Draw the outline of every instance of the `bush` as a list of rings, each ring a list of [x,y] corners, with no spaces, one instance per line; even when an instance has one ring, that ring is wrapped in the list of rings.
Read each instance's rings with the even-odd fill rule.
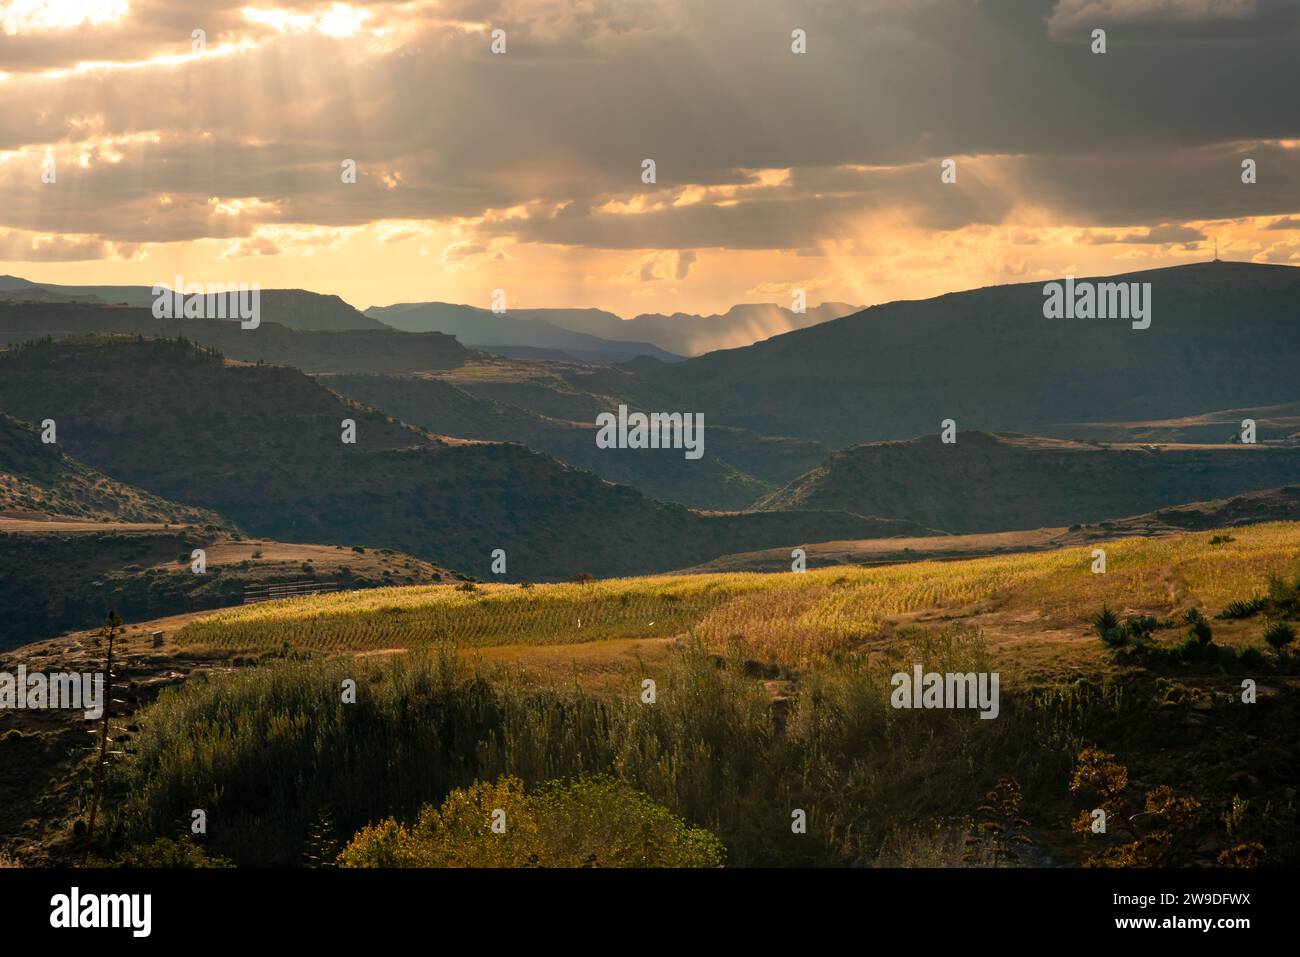
[[[1203,646],[1210,644],[1212,640],[1212,629],[1208,622],[1202,618],[1198,618],[1192,625],[1188,633],[1188,637]]]
[[[1119,647],[1127,643],[1127,633],[1120,625],[1118,617],[1107,607],[1103,605],[1103,609],[1091,619],[1093,627],[1104,644],[1110,647]]]
[[[707,830],[691,827],[645,795],[609,776],[580,778],[570,784],[550,782],[528,795],[520,778],[506,777],[495,783],[480,782],[452,792],[438,809],[425,804],[415,825],[406,828],[392,819],[360,830],[338,858],[344,867],[718,867],[725,859],[722,843]]]
[[[1247,600],[1235,600],[1231,602],[1221,611],[1217,617],[1224,620],[1244,619],[1253,616],[1263,609],[1265,602],[1263,598],[1257,596]]]
[[[127,868],[229,868],[234,866],[231,862],[221,857],[209,856],[203,847],[194,842],[186,835],[179,842],[166,838],[158,838],[151,843],[135,845],[118,854],[109,866]]]
[[[1130,637],[1136,642],[1145,642],[1150,640],[1151,634],[1159,624],[1158,620],[1151,616],[1138,616],[1126,618],[1125,628]]]
[[[1280,621],[1274,621],[1267,626],[1264,633],[1264,639],[1270,646],[1280,653],[1284,648],[1295,640],[1296,632],[1293,626],[1286,622]]]
[[[1071,793],[1091,796],[1093,808],[1101,808],[1126,843],[1110,846],[1088,861],[1090,868],[1182,866],[1194,852],[1196,824],[1201,814],[1201,802],[1192,796],[1179,797],[1170,786],[1162,785],[1148,790],[1141,805],[1129,791],[1129,771],[1114,755],[1095,747],[1084,747],[1068,786]],[[1087,838],[1092,838],[1092,810],[1082,810],[1074,822],[1073,830]]]
[[[903,643],[882,660],[855,657],[811,666],[802,676],[803,693],[778,707],[762,684],[746,674],[743,653],[720,657],[695,637],[677,643],[658,682],[658,702],[646,708],[635,678],[618,694],[592,694],[579,688],[539,689],[513,681],[491,681],[483,666],[463,661],[450,650],[413,652],[382,662],[348,658],[264,665],[170,687],[140,714],[136,753],[112,769],[110,845],[137,843],[187,827],[196,794],[204,794],[209,816],[221,821],[206,846],[243,866],[300,865],[314,825],[327,810],[343,843],[366,826],[390,817],[409,824],[456,789],[516,776],[528,785],[609,773],[679,817],[718,835],[733,866],[823,866],[873,862],[896,822],[965,816],[1000,776],[1015,777],[1030,802],[1058,789],[1082,736],[1145,713],[1141,699],[1105,684],[1001,692],[1002,710],[997,721],[981,721],[967,709],[898,710],[890,706],[891,675],[918,662],[941,673],[997,670],[977,635],[961,629],[898,634]],[[363,690],[355,704],[341,705],[336,688],[349,677]],[[795,835],[788,824],[794,808],[808,809],[808,833]]]
[[[1300,582],[1293,584],[1287,584],[1281,577],[1274,575],[1269,578],[1265,609],[1269,614],[1281,617],[1294,617],[1300,613]]]

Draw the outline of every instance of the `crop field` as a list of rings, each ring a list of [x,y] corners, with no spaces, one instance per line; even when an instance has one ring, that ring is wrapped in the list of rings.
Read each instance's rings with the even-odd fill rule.
[[[785,574],[741,573],[650,577],[555,585],[478,585],[471,591],[448,585],[390,588],[303,598],[222,611],[188,625],[177,636],[178,644],[235,653],[290,647],[304,651],[351,652],[445,644],[460,647],[569,644],[610,639],[668,637],[693,632],[714,647],[740,641],[763,659],[798,665],[869,640],[887,624],[923,613],[947,613],[953,619],[987,611],[1032,613],[1038,621],[1059,626],[1081,625],[1105,603],[1118,611],[1165,614],[1195,606],[1211,616],[1228,603],[1260,593],[1270,575],[1293,577],[1300,572],[1300,523],[1276,523],[1233,530],[1226,542],[1207,532],[1153,539],[1129,539],[1105,544],[1106,572],[1094,575],[1091,547],[948,562],[926,562],[867,568],[840,567]]]

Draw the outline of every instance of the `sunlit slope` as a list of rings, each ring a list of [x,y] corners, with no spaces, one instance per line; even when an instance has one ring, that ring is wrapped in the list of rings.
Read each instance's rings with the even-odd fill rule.
[[[691,630],[718,644],[741,638],[752,648],[789,661],[866,642],[891,619],[931,610],[946,610],[955,618],[993,609],[1011,615],[1029,615],[1046,626],[1080,624],[1105,603],[1116,609],[1163,613],[1195,606],[1211,616],[1229,602],[1259,593],[1272,573],[1292,577],[1300,572],[1300,523],[1276,523],[1232,529],[1231,540],[1212,544],[1209,531],[1155,539],[1129,539],[1105,544],[1107,572],[1094,575],[1092,546],[952,562],[923,562],[872,568],[834,567],[794,574],[745,573],[616,579],[587,584],[481,585],[471,592],[448,586],[393,588],[309,598],[223,611],[189,625],[179,634],[179,642],[235,650],[289,646],[308,650],[349,651],[413,647],[445,641],[463,646],[561,644],[614,638],[672,636]]]

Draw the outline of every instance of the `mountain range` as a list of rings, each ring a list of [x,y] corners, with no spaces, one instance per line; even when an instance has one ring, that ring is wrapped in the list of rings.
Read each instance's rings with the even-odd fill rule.
[[[491,350],[497,347],[557,350],[579,361],[604,362],[621,362],[637,356],[648,356],[672,363],[681,358],[647,342],[626,341],[612,342],[587,333],[568,330],[541,318],[521,318],[515,314],[497,314],[487,309],[441,302],[422,303],[406,303],[367,309],[365,314],[396,329],[407,332],[437,332],[452,335],[467,346]]]
[[[161,338],[183,337],[217,350],[232,358],[288,365],[307,371],[399,373],[454,368],[476,356],[453,338],[440,333],[405,334],[385,327],[328,331],[294,329],[266,320],[254,328],[242,329],[239,322],[209,319],[158,319],[146,308],[73,303],[26,303],[0,302],[0,342],[22,342],[45,336],[122,333]]]
[[[771,303],[738,304],[722,314],[700,315],[679,312],[671,314],[641,314],[627,320],[607,311],[596,309],[536,309],[514,310],[510,314],[516,318],[543,320],[567,330],[589,334],[616,341],[645,341],[677,355],[691,357],[720,349],[737,348],[790,331],[812,326],[859,311],[859,307],[840,302],[827,302],[799,313]]]
[[[0,407],[30,423],[54,419],[61,449],[121,482],[220,513],[248,533],[284,541],[371,545],[396,548],[460,571],[487,576],[494,548],[507,550],[509,579],[557,580],[588,571],[603,575],[632,574],[676,568],[686,555],[694,561],[804,538],[926,533],[921,526],[838,512],[710,514],[652,500],[631,487],[612,484],[518,444],[443,438],[341,397],[294,368],[235,362],[181,340],[93,336],[40,340],[0,352]],[[344,442],[347,419],[355,425],[355,443]]]
[[[1300,475],[1294,370],[1300,367],[1300,334],[1294,321],[1300,269],[1216,262],[1112,277],[1151,285],[1152,326],[1136,330],[1126,321],[1044,318],[1042,285],[1023,283],[878,306],[746,346],[670,363],[650,355],[600,364],[495,358],[443,333],[391,329],[297,330],[266,320],[255,330],[215,320],[157,320],[145,308],[78,302],[0,302],[0,409],[32,425],[53,417],[65,453],[123,487],[220,516],[246,532],[280,540],[394,547],[464,573],[487,575],[492,548],[507,549],[511,578],[557,579],[582,571],[610,575],[680,568],[735,552],[840,538],[1002,530],[1083,523],[1296,483]],[[600,449],[594,442],[596,417],[625,404],[634,410],[701,413],[706,425],[705,458],[690,461],[673,449]],[[1229,444],[1246,414],[1258,417],[1260,446]],[[471,309],[464,323],[539,323]],[[339,441],[344,418],[357,424],[356,445]],[[944,419],[954,420],[956,445],[937,438]],[[411,306],[403,321],[418,329],[423,306]]]
[[[947,418],[960,430],[1041,432],[1062,423],[1164,419],[1222,409],[1296,402],[1296,370],[1300,368],[1300,268],[1216,261],[1088,281],[1150,283],[1151,326],[1140,330],[1124,319],[1045,319],[1043,282],[983,288],[924,300],[889,303],[737,349],[717,351],[683,363],[641,365],[628,397],[642,407],[703,411],[706,420],[759,432],[818,440],[837,446],[937,432]]]
[[[266,289],[259,292],[263,321],[276,323],[294,329],[313,331],[332,331],[362,329],[384,329],[383,324],[367,317],[335,295],[326,295],[299,289]],[[0,276],[0,300],[87,303],[152,308],[155,298],[152,286],[75,286],[39,283],[12,276]]]
[[[302,290],[260,289],[262,320],[305,332],[394,328],[411,332],[439,332],[454,335],[465,345],[485,348],[513,358],[587,362],[619,362],[644,355],[670,362],[720,348],[732,348],[854,312],[858,308],[845,303],[824,303],[800,313],[768,303],[740,304],[718,316],[641,314],[627,321],[605,310],[557,308],[514,310],[504,316],[476,307],[439,302],[402,303],[359,311],[338,297]],[[152,286],[110,285],[70,285],[42,283],[8,275],[0,277],[0,302],[55,302],[152,308],[155,297]]]

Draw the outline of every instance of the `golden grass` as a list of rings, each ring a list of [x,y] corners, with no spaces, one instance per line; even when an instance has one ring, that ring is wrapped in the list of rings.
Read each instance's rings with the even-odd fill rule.
[[[445,585],[390,588],[303,598],[221,611],[184,627],[177,641],[235,652],[283,647],[334,652],[417,646],[445,642],[460,646],[539,645],[671,636],[693,630],[716,646],[741,639],[757,656],[793,664],[867,640],[889,622],[912,614],[947,610],[959,618],[980,611],[1033,614],[1037,620],[1060,625],[1082,624],[1105,603],[1116,610],[1163,614],[1194,605],[1211,615],[1231,601],[1263,592],[1269,574],[1300,574],[1300,523],[1276,523],[1231,530],[1232,542],[1210,546],[1211,532],[1106,543],[1107,574],[1091,574],[1092,547],[944,562],[929,561],[871,568],[833,567],[796,574],[733,573],[606,580],[583,585],[481,585],[471,593]]]

